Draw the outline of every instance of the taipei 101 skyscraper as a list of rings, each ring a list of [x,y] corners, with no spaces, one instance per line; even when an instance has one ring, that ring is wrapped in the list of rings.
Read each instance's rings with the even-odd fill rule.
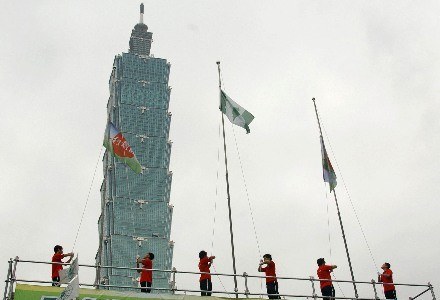
[[[99,246],[96,257],[97,270],[96,277],[96,284],[115,286],[132,287],[138,286],[138,273],[132,270],[104,268],[104,266],[136,268],[136,256],[142,257],[149,252],[154,253],[153,268],[167,270],[171,268],[174,243],[170,240],[170,235],[173,207],[170,203],[172,173],[169,169],[172,142],[168,139],[172,114],[168,111],[171,89],[168,84],[170,69],[170,65],[165,59],[157,58],[150,54],[152,39],[152,33],[148,31],[148,26],[143,23],[144,5],[140,6],[140,21],[135,26],[131,34],[128,53],[123,53],[115,57],[109,81],[110,94],[107,106],[108,120],[116,126],[129,143],[142,167],[142,172],[137,174],[107,151],[103,158],[103,168],[104,178],[101,188],[101,213],[98,221],[99,235]],[[153,288],[169,288],[169,273],[153,272]],[[118,289],[120,288],[100,286],[101,289]]]

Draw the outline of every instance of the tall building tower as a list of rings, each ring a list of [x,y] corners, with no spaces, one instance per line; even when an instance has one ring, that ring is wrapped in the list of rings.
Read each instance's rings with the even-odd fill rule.
[[[171,89],[168,85],[170,65],[165,59],[155,58],[150,53],[152,34],[143,22],[144,7],[141,3],[140,21],[132,30],[129,46],[129,52],[115,57],[109,83],[110,95],[107,106],[108,118],[120,131],[128,142],[142,166],[142,174],[137,174],[107,151],[103,159],[103,168],[104,178],[101,188],[101,214],[98,221],[99,233],[99,247],[96,257],[97,266],[136,267],[136,255],[144,256],[148,252],[154,253],[153,268],[158,269],[169,270],[172,264],[173,246],[170,236],[173,206],[169,204],[172,176],[169,167],[171,148],[169,134],[171,115],[168,111]],[[97,268],[96,283],[131,287],[138,286],[137,279],[140,275],[135,271],[119,269]],[[169,288],[169,273],[153,272],[153,288]]]

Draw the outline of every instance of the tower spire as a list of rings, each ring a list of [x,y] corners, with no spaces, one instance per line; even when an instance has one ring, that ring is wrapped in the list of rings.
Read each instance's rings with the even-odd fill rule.
[[[139,23],[142,24],[143,24],[144,7],[144,5],[142,2],[140,5],[140,19]]]
[[[143,23],[144,8],[144,4],[142,2],[140,5],[140,21],[134,27],[131,34],[129,48],[129,52],[134,54],[147,56],[150,55],[150,52],[152,40],[152,33],[148,31],[148,26]]]

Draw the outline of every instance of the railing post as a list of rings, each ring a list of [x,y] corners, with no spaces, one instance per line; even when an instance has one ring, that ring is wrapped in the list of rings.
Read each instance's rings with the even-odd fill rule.
[[[96,273],[95,277],[94,286],[96,289],[100,289],[100,280],[101,268],[101,264],[95,263],[95,269]]]
[[[13,289],[14,291],[14,285],[16,277],[15,275],[16,271],[17,264],[19,260],[19,258],[17,255],[14,260],[14,264],[12,268],[11,275],[11,281],[9,289],[8,299],[13,299],[13,293],[14,295]]]
[[[312,293],[314,299],[316,300],[317,298],[316,290],[315,288],[314,281],[314,277],[312,276],[310,276],[310,280],[312,285],[312,291],[313,295]]]
[[[433,287],[429,281],[428,284],[428,285],[432,295],[432,299],[435,300],[436,300],[436,297],[435,296]]]
[[[376,288],[376,284],[375,286],[376,283],[374,279],[372,279],[371,282],[374,290],[375,298],[375,299],[379,299]]]
[[[171,293],[174,294],[175,294],[176,286],[176,274],[177,270],[174,266],[172,269],[172,276],[171,289]]]
[[[249,298],[248,280],[248,275],[245,271],[243,274],[243,275],[245,283],[245,294],[246,298]]]
[[[8,288],[10,281],[12,270],[12,263],[13,261],[11,257],[9,261],[8,260],[9,267],[8,265],[8,270],[7,279],[5,281],[5,286],[4,295],[3,299],[9,299],[7,298],[8,292]]]

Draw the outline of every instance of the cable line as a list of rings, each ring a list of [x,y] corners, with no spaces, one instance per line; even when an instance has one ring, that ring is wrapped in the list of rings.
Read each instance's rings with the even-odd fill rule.
[[[247,199],[248,205],[250,212],[253,227],[254,235],[256,240],[259,257],[263,256],[262,255],[259,241],[257,233],[256,228],[254,217],[249,195],[245,178],[244,171],[239,150],[237,141],[235,133],[234,127],[231,123],[235,144],[239,160],[241,170],[242,178],[244,183]],[[263,291],[263,278],[260,278],[260,291]]]
[[[237,141],[234,128],[232,122],[231,124],[232,130],[239,161],[242,177],[244,184],[247,200],[252,222],[254,234],[256,240],[259,256],[260,258],[261,256],[261,252],[260,245],[256,229],[256,227],[253,212],[250,200],[249,194],[245,177],[242,163]]]
[[[136,202],[134,201],[133,200],[130,209],[132,222],[133,230],[133,236],[136,237],[137,237],[136,230],[134,214],[134,209],[132,209],[136,206]],[[125,170],[127,183],[127,187],[129,199],[131,199],[131,191],[129,178],[128,173],[128,168],[126,164],[125,166]],[[136,260],[139,255],[139,250],[140,246],[136,247]]]
[[[222,287],[226,294],[227,294],[228,298],[232,298],[231,297],[229,293],[227,293],[227,291],[222,281],[220,276],[218,275],[216,275],[218,278]],[[215,273],[217,273],[217,271],[214,265],[212,265],[212,267]]]
[[[101,156],[103,148],[104,147],[100,147],[100,151],[99,153],[97,162],[96,162],[93,174],[92,181],[90,185],[89,190],[87,195],[85,204],[83,210],[78,228],[74,241],[72,249],[72,253],[74,251],[79,233],[82,223],[84,216],[88,203],[92,187],[93,187],[95,177],[97,169],[100,159],[101,161]]]
[[[326,194],[326,207],[327,217],[328,233],[329,251],[330,262],[331,261],[333,261],[332,256],[331,237],[330,222],[329,205],[329,201],[328,196],[327,189],[324,181],[324,188],[326,191],[325,196]],[[345,295],[339,283],[339,282],[336,281],[336,284],[343,297],[345,297]],[[335,277],[334,272],[332,272],[331,275],[335,281],[336,279],[337,281],[336,275]]]
[[[216,215],[217,209],[218,191],[219,175],[220,163],[220,156],[221,134],[221,121],[220,119],[218,130],[218,142],[219,140],[217,151],[217,162],[216,183],[215,194],[214,209],[213,228],[212,232],[211,249],[211,255],[213,254],[214,248],[215,229],[216,225]],[[227,291],[219,275],[216,275],[224,291],[227,292]],[[214,272],[217,273],[216,269],[214,265],[212,265]],[[228,298],[231,298],[229,294],[227,294]]]
[[[212,254],[214,247],[214,239],[215,235],[216,219],[217,206],[218,194],[219,175],[220,163],[220,152],[221,132],[221,123],[219,123],[218,135],[219,145],[218,143],[217,154],[217,162],[216,181],[215,194],[214,209],[213,216],[214,214],[213,223],[212,235],[211,246],[211,254]]]

